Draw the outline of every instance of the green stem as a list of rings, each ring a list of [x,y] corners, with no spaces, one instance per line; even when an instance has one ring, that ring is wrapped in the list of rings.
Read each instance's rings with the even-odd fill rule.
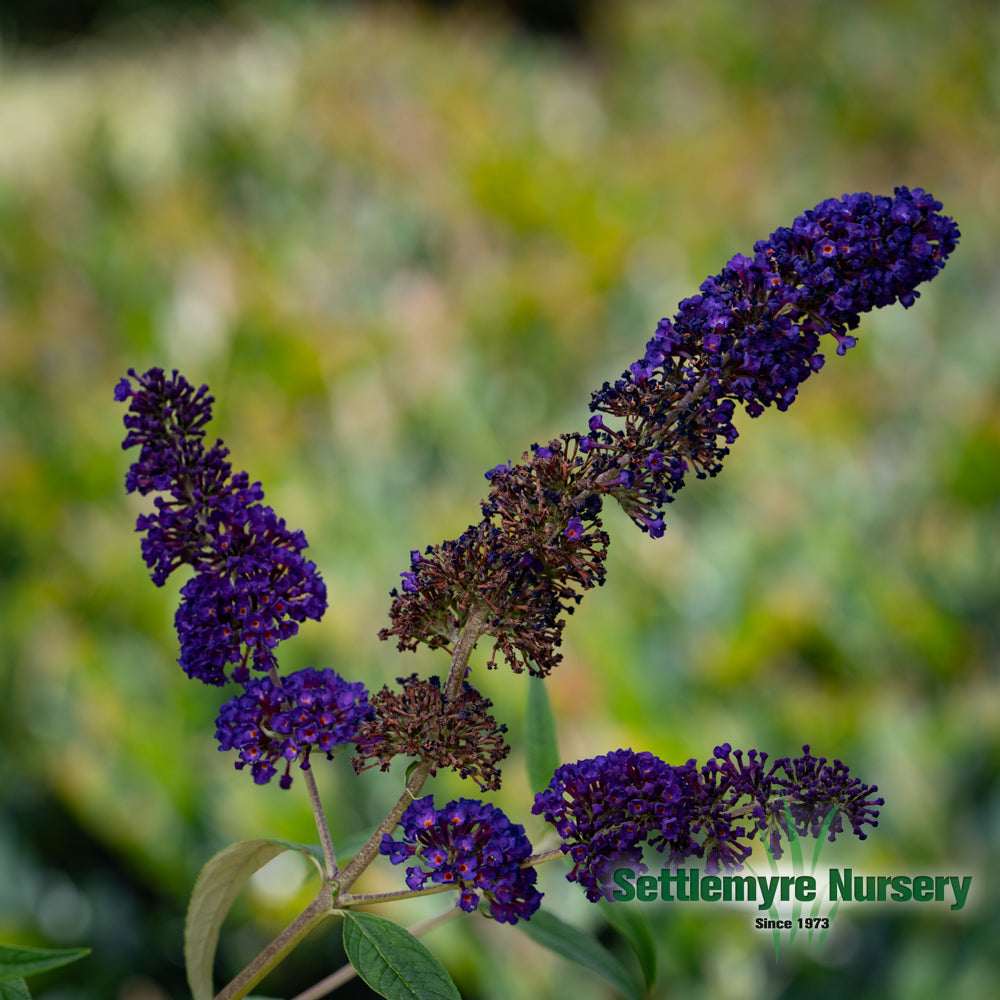
[[[414,890],[403,890],[365,894],[345,894],[338,897],[337,902],[338,908],[362,904],[383,902],[422,897],[459,889],[460,885],[456,883],[446,884],[442,883],[429,888]]]
[[[290,924],[222,990],[216,995],[215,1000],[240,1000],[287,956],[313,928],[323,921],[329,914],[333,898],[333,887],[327,881],[309,906]]]
[[[469,658],[474,647],[485,630],[486,608],[476,605],[472,609],[454,649],[448,676],[443,693],[446,700],[454,700],[464,680]]]
[[[554,860],[565,857],[567,853],[560,847],[552,849],[531,856],[520,863],[521,868],[531,867]]]
[[[338,870],[335,851],[328,825],[325,818],[325,813],[319,795],[312,768],[303,771],[303,778],[307,788],[317,827],[318,832],[324,855],[325,864],[324,866],[325,878],[328,882],[334,878]]]
[[[346,891],[368,867],[378,854],[383,835],[391,832],[398,823],[404,811],[417,796],[428,776],[432,766],[430,761],[423,760],[417,766],[406,785],[402,794],[386,817],[348,865],[335,876],[334,882],[342,891]]]

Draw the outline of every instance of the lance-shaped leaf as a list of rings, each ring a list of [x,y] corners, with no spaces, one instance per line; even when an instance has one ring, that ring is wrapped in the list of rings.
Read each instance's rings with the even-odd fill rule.
[[[250,840],[234,844],[213,856],[202,869],[193,891],[186,918],[184,951],[188,981],[194,1000],[210,1000],[214,996],[213,977],[213,964],[221,927],[234,901],[252,876],[268,862],[290,848],[287,844],[263,840]]]
[[[655,984],[657,976],[657,957],[656,948],[649,922],[644,913],[636,907],[622,905],[605,899],[598,904],[602,912],[609,922],[631,947],[637,958],[643,973],[647,989],[651,989]]]
[[[526,763],[531,790],[538,793],[547,787],[560,763],[555,724],[544,682],[541,678],[529,677],[528,682],[528,692],[525,722],[525,745]]]
[[[636,981],[629,969],[594,937],[581,931],[547,911],[540,911],[527,921],[519,921],[517,927],[537,943],[594,972],[611,984],[628,1000],[642,1000],[646,992]]]
[[[346,912],[344,916],[343,941],[345,951],[352,965],[368,986],[387,1000],[461,1000],[460,994],[442,964],[416,937],[400,925],[369,913]]]
[[[91,953],[89,948],[58,949],[43,949],[24,947],[0,946],[0,983],[21,979],[28,976],[52,970],[80,959]]]

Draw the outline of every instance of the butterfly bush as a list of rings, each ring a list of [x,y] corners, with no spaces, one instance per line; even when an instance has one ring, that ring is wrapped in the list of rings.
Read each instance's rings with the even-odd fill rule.
[[[543,815],[562,839],[561,850],[575,862],[568,880],[578,882],[593,902],[609,892],[615,869],[625,864],[644,872],[643,844],[667,855],[668,866],[676,867],[691,858],[705,858],[705,872],[738,869],[751,854],[754,832],[765,835],[775,860],[782,856],[780,833],[788,834],[786,808],[791,813],[796,835],[816,837],[826,824],[830,842],[842,831],[845,818],[858,838],[865,839],[864,825],[877,826],[878,808],[885,800],[873,797],[878,788],[851,777],[845,764],[812,756],[806,744],[801,758],[777,758],[765,772],[766,753],[734,751],[728,743],[715,748],[713,755],[700,770],[694,760],[673,767],[650,753],[625,749],[558,768],[546,790],[536,795],[532,812]]]
[[[840,355],[856,342],[852,334],[864,312],[898,301],[909,307],[919,295],[916,286],[933,278],[955,248],[959,232],[951,218],[937,214],[942,205],[921,189],[899,187],[893,197],[858,194],[827,200],[755,245],[753,258],[738,253],[719,274],[704,280],[699,294],[682,302],[673,320],[661,320],[643,355],[615,383],[607,382],[593,394],[588,432],[566,434],[486,473],[491,491],[482,504],[483,519],[454,540],[413,552],[390,610],[391,624],[379,636],[396,638],[400,649],[450,648],[473,607],[483,607],[494,644],[490,667],[499,655],[515,670],[545,676],[557,663],[566,614],[572,613],[586,591],[604,583],[608,537],[599,518],[606,498],[613,499],[644,532],[659,538],[664,532],[663,512],[692,472],[697,479],[716,475],[738,434],[732,420],[739,405],[753,418],[772,404],[781,411],[790,407],[802,382],[822,367],[821,336],[831,337]]]
[[[560,846],[536,855],[524,829],[490,803],[461,797],[438,809],[421,786],[443,768],[487,791],[498,789],[510,747],[490,701],[472,684],[470,654],[487,637],[486,663],[545,678],[559,662],[564,625],[587,591],[605,583],[609,538],[601,519],[606,501],[615,501],[643,533],[663,536],[665,509],[688,479],[715,477],[738,434],[734,421],[740,409],[753,419],[770,407],[787,410],[803,382],[824,366],[824,342],[842,356],[853,345],[861,314],[897,302],[909,308],[956,247],[959,229],[925,190],[900,187],[890,196],[855,194],[823,202],[755,245],[752,257],[738,254],[657,326],[640,359],[592,394],[587,430],[567,432],[489,470],[479,518],[455,539],[411,551],[379,638],[396,640],[399,650],[443,649],[452,659],[446,676],[400,678],[376,693],[328,668],[279,675],[275,647],[327,610],[326,589],[300,530],[292,530],[264,501],[261,484],[232,469],[224,443],[205,441],[214,398],[176,372],[130,370],[115,388],[115,399],[127,403],[125,449],[140,449],[126,476],[126,492],[154,493],[153,510],[137,517],[143,559],[159,587],[181,566],[189,568],[175,620],[183,672],[209,685],[237,687],[216,719],[216,740],[257,783],[290,788],[293,763],[303,770],[327,859],[324,887],[307,916],[368,902],[452,890],[459,909],[511,923],[530,919],[540,906],[536,865],[566,855],[573,865],[568,876],[594,901],[606,896],[616,865],[641,869],[650,850],[673,866],[697,857],[708,871],[740,868],[758,838],[778,858],[782,836],[867,836],[884,802],[841,761],[813,756],[807,743],[801,756],[777,758],[720,744],[704,765],[667,763],[650,752],[622,749],[560,766],[530,808],[553,828]],[[403,794],[348,864],[337,866],[312,774],[312,762],[351,745],[356,773],[406,761]],[[351,894],[353,883],[380,856],[406,867],[405,889],[379,894]],[[291,933],[274,941],[268,962],[298,939]],[[257,982],[246,969],[220,997]]]

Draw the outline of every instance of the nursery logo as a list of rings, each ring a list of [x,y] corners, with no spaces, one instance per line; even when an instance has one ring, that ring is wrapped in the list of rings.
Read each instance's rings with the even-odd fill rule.
[[[974,877],[967,874],[866,874],[849,867],[801,872],[801,859],[794,859],[792,873],[779,872],[774,864],[770,874],[709,874],[696,868],[662,869],[659,874],[639,874],[629,867],[615,870],[612,897],[617,902],[718,903],[755,907],[758,912],[753,918],[753,929],[773,932],[776,951],[783,936],[790,942],[801,932],[805,932],[809,943],[822,944],[831,929],[840,904],[943,904],[951,911],[960,911],[967,905]]]
[[[825,890],[821,890],[815,874],[754,875],[706,874],[695,868],[662,869],[659,876],[637,874],[630,869],[622,868],[615,871],[613,897],[617,901],[717,902],[756,903],[759,910],[773,910],[778,903],[829,902],[834,905],[843,902],[871,903],[900,902],[949,902],[951,911],[964,909],[972,884],[972,875],[882,875],[856,874],[852,868],[828,869]]]
[[[783,937],[790,943],[803,931],[809,944],[822,945],[832,927],[841,904],[946,904],[952,912],[964,909],[972,887],[973,877],[968,874],[873,874],[857,872],[851,867],[832,867],[819,871],[819,859],[827,836],[837,817],[838,809],[831,809],[817,831],[810,855],[808,871],[803,850],[806,839],[799,834],[789,802],[785,802],[783,821],[772,835],[762,837],[771,874],[760,874],[745,860],[748,873],[708,873],[696,868],[662,868],[658,876],[623,867],[614,870],[611,898],[617,902],[720,903],[754,908],[753,929],[772,932],[777,959]]]

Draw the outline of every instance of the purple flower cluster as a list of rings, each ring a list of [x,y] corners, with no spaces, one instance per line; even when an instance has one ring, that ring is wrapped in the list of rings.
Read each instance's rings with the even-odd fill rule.
[[[432,795],[412,802],[400,819],[404,837],[396,842],[388,833],[384,835],[379,851],[396,865],[413,858],[419,863],[407,868],[406,885],[415,892],[431,885],[454,885],[459,891],[457,906],[467,912],[476,911],[482,895],[487,900],[489,911],[487,915],[500,922],[515,924],[520,919],[528,920],[539,907],[542,895],[535,887],[536,871],[532,866],[522,867],[522,862],[531,856],[532,849],[521,825],[512,824],[502,811],[490,804],[464,798],[450,803],[439,811],[434,808]]]
[[[548,787],[534,797],[533,814],[542,814],[563,839],[562,848],[575,863],[567,879],[578,882],[592,901],[600,900],[615,868],[625,864],[642,865],[642,845],[653,840],[662,848],[668,844],[686,838],[690,820],[688,813],[688,786],[685,769],[670,766],[651,753],[623,749],[598,757],[558,767]],[[685,767],[693,771],[693,762]]]
[[[325,752],[329,759],[337,748],[352,742],[361,723],[371,715],[367,690],[361,682],[347,682],[334,671],[308,668],[291,674],[276,684],[269,678],[255,678],[248,682],[243,693],[224,704],[216,721],[216,736],[221,751],[238,750],[237,770],[249,765],[256,784],[266,784],[277,772],[276,764],[283,761],[286,768],[279,785],[287,790],[291,784],[290,766],[300,760],[303,771],[310,767],[309,758],[312,751]]]
[[[918,297],[917,285],[936,276],[955,247],[960,233],[953,220],[938,213],[942,205],[921,189],[899,187],[892,197],[860,193],[827,200],[755,245],[754,257],[736,256],[693,297],[682,301],[674,320],[662,319],[644,353],[614,384],[607,383],[593,395],[588,433],[567,435],[486,473],[492,489],[483,506],[483,520],[454,540],[413,554],[400,591],[392,590],[391,625],[379,635],[397,637],[400,649],[451,647],[474,608],[486,615],[485,631],[495,638],[491,667],[499,651],[514,670],[546,674],[557,661],[564,620],[587,589],[603,582],[607,538],[598,520],[604,498],[612,497],[642,530],[657,538],[664,533],[663,512],[692,470],[699,479],[717,474],[737,434],[733,419],[738,405],[755,417],[772,403],[781,411],[792,403],[802,382],[823,365],[820,336],[831,335],[840,355],[856,342],[849,332],[857,327],[862,313],[899,301],[907,307]]]
[[[844,763],[813,757],[805,745],[802,758],[779,758],[765,771],[766,754],[752,750],[745,756],[724,743],[700,770],[693,760],[673,767],[648,752],[621,751],[559,767],[548,787],[536,796],[532,812],[543,815],[563,839],[562,849],[575,862],[568,880],[578,882],[593,902],[607,893],[615,869],[624,865],[644,871],[643,844],[668,854],[668,864],[674,867],[690,857],[704,858],[707,872],[739,868],[751,853],[755,832],[766,838],[776,859],[781,856],[780,836],[787,830],[786,806],[790,809],[797,835],[816,837],[829,817],[828,838],[833,841],[847,819],[857,837],[865,839],[864,825],[876,826],[882,799],[872,797],[878,789],[851,777]]]
[[[143,532],[142,553],[158,586],[180,565],[190,565],[196,573],[181,589],[182,601],[174,618],[181,645],[180,665],[189,676],[220,687],[230,679],[243,683],[250,677],[248,664],[263,672],[275,668],[274,646],[297,632],[300,621],[321,619],[326,607],[326,589],[314,563],[301,556],[308,544],[302,531],[291,531],[273,509],[260,503],[264,495],[259,483],[250,484],[246,472],[233,473],[221,440],[208,449],[203,441],[213,401],[205,385],[196,390],[176,370],[169,378],[157,367],[141,376],[128,372],[138,385],[123,377],[115,388],[116,401],[129,401],[124,448],[141,448],[126,477],[127,492],[158,492],[153,513],[139,516],[136,530]]]
[[[753,417],[773,403],[781,411],[792,403],[802,382],[821,367],[820,335],[831,335],[841,355],[857,341],[847,332],[857,327],[861,314],[898,301],[908,308],[919,295],[917,286],[935,276],[955,248],[960,233],[953,220],[937,213],[942,204],[921,189],[899,187],[891,197],[860,193],[827,200],[755,245],[753,258],[737,254],[719,274],[705,280],[698,295],[682,301],[673,321],[663,318],[642,357],[614,385],[607,383],[594,395],[590,408],[596,413],[582,446],[600,453],[594,474],[614,481],[613,495],[642,529],[662,535],[662,509],[682,485],[689,468],[700,478],[715,475],[737,434],[732,421],[738,403]],[[624,428],[615,431],[603,423],[600,413],[626,418]]]

